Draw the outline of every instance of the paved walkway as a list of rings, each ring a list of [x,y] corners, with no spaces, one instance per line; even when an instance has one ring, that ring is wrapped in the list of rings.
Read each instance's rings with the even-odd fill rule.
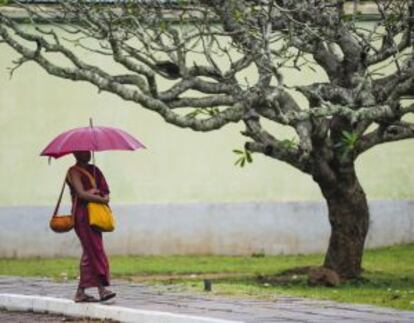
[[[123,281],[113,281],[112,289],[120,295],[113,303],[114,305],[140,309],[161,311],[202,316],[255,323],[264,322],[388,322],[414,322],[414,311],[401,311],[365,305],[343,304],[327,301],[320,301],[300,298],[284,297],[276,297],[272,300],[267,301],[239,299],[203,294],[194,294],[170,291],[165,287],[150,286],[143,284],[133,284]],[[0,277],[0,293],[10,293],[28,295],[37,295],[71,299],[76,288],[76,282],[57,283],[47,279],[41,279],[13,277]]]

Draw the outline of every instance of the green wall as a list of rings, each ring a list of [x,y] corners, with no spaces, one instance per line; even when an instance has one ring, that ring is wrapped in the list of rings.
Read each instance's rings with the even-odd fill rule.
[[[111,186],[113,203],[167,203],[319,200],[321,196],[318,188],[309,176],[305,175],[288,165],[261,155],[253,155],[254,163],[242,168],[232,165],[237,157],[231,150],[243,147],[245,137],[239,133],[245,128],[242,123],[228,125],[220,130],[207,133],[200,133],[166,124],[161,117],[130,102],[125,102],[113,95],[106,93],[98,93],[96,88],[88,84],[63,80],[48,75],[39,67],[30,62],[20,68],[10,81],[7,69],[17,57],[14,51],[0,43],[0,206],[29,205],[51,205],[55,202],[65,171],[73,162],[71,155],[54,161],[49,166],[46,158],[39,157],[40,152],[58,133],[71,128],[88,125],[89,116],[93,118],[96,125],[109,125],[122,128],[139,138],[149,149],[135,152],[105,152],[96,154],[97,163],[103,170]],[[405,141],[374,148],[358,159],[357,166],[361,181],[370,199],[387,199],[414,198],[414,174],[411,169],[414,162],[414,141]],[[299,80],[304,84],[324,77],[322,72],[315,73],[309,70],[303,73],[291,72],[287,78],[288,82]],[[292,138],[293,132],[272,125],[271,132],[280,133],[287,138]],[[102,60],[98,63],[108,65],[107,61]]]

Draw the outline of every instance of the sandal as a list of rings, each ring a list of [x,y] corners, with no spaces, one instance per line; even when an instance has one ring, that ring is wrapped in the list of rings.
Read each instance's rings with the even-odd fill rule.
[[[92,296],[87,294],[82,294],[84,295],[76,295],[74,300],[76,303],[83,302],[99,302],[97,301],[99,300]]]
[[[105,301],[115,297],[116,295],[116,293],[108,290],[105,290],[100,296],[100,301]]]

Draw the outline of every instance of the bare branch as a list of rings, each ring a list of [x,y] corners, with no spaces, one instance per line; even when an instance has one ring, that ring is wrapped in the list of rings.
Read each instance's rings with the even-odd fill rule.
[[[35,62],[50,74],[66,79],[86,82],[157,113],[169,123],[199,131],[219,129],[229,123],[243,121],[247,129],[242,133],[249,138],[245,148],[283,161],[313,176],[316,181],[325,180],[332,184],[338,180],[332,165],[347,166],[336,147],[340,144],[341,134],[351,132],[359,138],[358,154],[377,144],[412,137],[412,126],[401,121],[404,115],[413,112],[413,107],[401,108],[401,98],[414,98],[414,57],[413,44],[414,6],[412,0],[390,1],[378,0],[381,19],[370,28],[358,24],[357,1],[350,14],[345,11],[344,1],[248,0],[231,1],[219,0],[202,0],[200,6],[182,7],[163,3],[157,0],[146,4],[123,2],[107,6],[81,0],[76,1],[62,1],[52,10],[20,5],[26,12],[30,28],[24,28],[0,10],[0,40],[16,50],[21,56],[10,70],[11,75],[27,61]],[[325,70],[329,80],[325,83],[311,82],[305,86],[303,80],[290,80],[285,74],[292,68],[301,72],[305,66],[316,71]],[[260,118],[291,127],[297,133],[294,141],[278,139],[265,130],[260,123]],[[114,66],[85,61],[84,51],[112,60]],[[301,93],[308,100],[303,106],[292,91]],[[65,58],[65,65],[54,59],[48,53],[56,53]],[[381,126],[373,132],[363,135],[373,122]],[[390,74],[382,75],[385,64],[395,70]],[[194,109],[185,115],[179,114],[188,109]]]
[[[356,148],[356,153],[359,155],[373,147],[380,144],[397,141],[405,139],[410,139],[414,138],[414,124],[400,121],[391,124],[381,125],[375,130],[365,135],[360,139]]]

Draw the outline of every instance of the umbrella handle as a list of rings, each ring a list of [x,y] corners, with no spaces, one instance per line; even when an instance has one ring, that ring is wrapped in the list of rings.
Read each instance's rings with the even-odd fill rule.
[[[93,167],[94,165],[93,170],[93,176],[96,180],[96,167],[95,163],[96,164],[95,160],[95,156],[94,151],[92,151],[92,155]]]
[[[96,173],[95,169],[96,167],[94,151],[92,149],[92,160],[94,168],[93,169],[93,177],[96,178]],[[93,133],[93,120],[91,116],[89,119],[89,123],[92,131]],[[95,134],[94,136],[93,134],[94,140],[95,138]],[[96,144],[96,140],[95,140],[95,144]]]

